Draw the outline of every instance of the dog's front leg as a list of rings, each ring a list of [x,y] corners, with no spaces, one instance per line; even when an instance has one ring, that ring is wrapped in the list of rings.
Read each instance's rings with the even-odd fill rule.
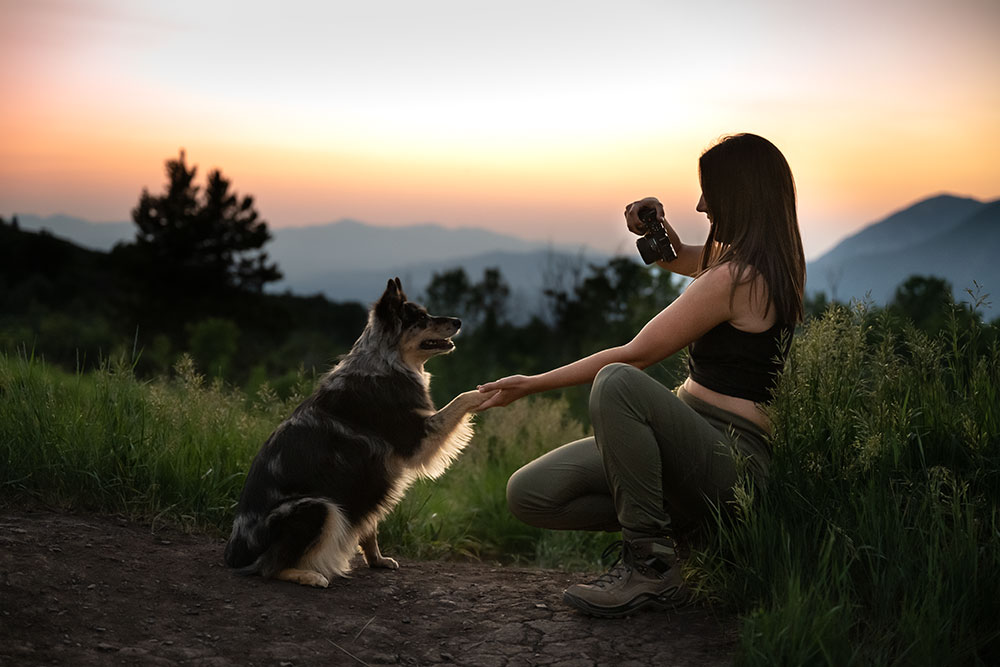
[[[363,537],[360,541],[360,545],[367,564],[372,568],[398,569],[399,566],[396,560],[386,557],[381,554],[377,540],[377,527],[371,533]]]
[[[466,417],[476,408],[493,395],[489,393],[482,393],[473,389],[458,395],[450,402],[427,419],[428,438],[437,437],[446,438],[458,428],[467,422]]]
[[[458,395],[443,408],[428,416],[425,423],[426,433],[410,464],[424,475],[433,478],[440,476],[458,455],[472,437],[472,430],[469,417],[470,413],[493,395],[476,391],[469,391]]]

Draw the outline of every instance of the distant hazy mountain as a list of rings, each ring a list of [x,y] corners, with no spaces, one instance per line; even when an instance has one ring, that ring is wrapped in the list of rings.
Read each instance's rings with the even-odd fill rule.
[[[996,260],[1000,249],[1000,201],[987,202],[941,194],[919,202],[863,229],[808,265],[808,293],[823,292],[842,302],[869,297],[876,303],[883,304],[891,300],[897,286],[913,274],[932,275],[950,281],[956,300],[969,299],[966,290],[976,281],[988,292],[1000,295],[1000,263]]]
[[[119,241],[132,241],[135,237],[135,225],[131,222],[107,222],[97,223],[65,215],[55,215],[44,217],[28,214],[17,214],[18,224],[22,229],[37,231],[44,229],[59,237],[89,249],[108,251]]]
[[[384,227],[370,225],[352,220],[343,220],[333,223],[306,227],[272,228],[273,240],[267,250],[288,275],[302,276],[348,269],[363,269],[406,265],[472,255],[493,251],[508,252],[522,252],[535,250],[544,245],[478,228],[464,228],[450,229],[435,224],[424,224],[401,227]]]
[[[485,268],[498,267],[515,294],[534,300],[542,288],[542,272],[546,264],[582,257],[594,259],[600,255],[587,249],[558,248],[482,229],[470,228],[451,229],[432,224],[426,224],[395,228],[373,226],[350,220],[312,227],[273,229],[274,240],[268,248],[284,274],[284,280],[270,288],[278,291],[287,289],[300,294],[321,293],[335,301],[354,300],[365,303],[373,301],[380,295],[388,278],[399,275],[408,294],[414,297],[424,292],[434,274],[462,266],[473,283],[481,278]]]
[[[455,257],[415,263],[405,263],[379,268],[335,269],[285,281],[289,285],[277,285],[276,292],[286,287],[298,294],[322,293],[332,300],[370,303],[377,299],[385,287],[386,279],[399,276],[404,289],[411,298],[416,298],[424,293],[435,273],[442,273],[457,268],[464,269],[471,283],[480,282],[486,269],[498,267],[511,292],[512,317],[516,320],[523,316],[541,312],[544,303],[543,290],[548,287],[569,287],[566,283],[558,284],[559,275],[564,275],[568,266],[586,268],[586,263],[605,263],[609,257],[591,253],[583,252],[575,254],[547,249],[522,252],[491,252],[465,257]]]

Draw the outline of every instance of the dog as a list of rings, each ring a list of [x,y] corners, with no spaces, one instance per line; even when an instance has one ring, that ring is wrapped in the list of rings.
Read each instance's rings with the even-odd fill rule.
[[[490,395],[474,391],[463,392],[440,410],[435,410],[429,392],[430,377],[423,364],[434,356],[451,352],[462,323],[458,318],[431,316],[425,308],[408,300],[397,277],[370,310],[367,325],[352,348],[319,383],[318,389],[281,423],[260,448],[248,471],[225,552],[225,564],[241,573],[326,588],[334,576],[346,577],[359,546],[369,567],[396,569],[399,563],[381,554],[377,540],[377,525],[401,499],[416,477],[436,478],[442,474],[472,438],[471,413]]]

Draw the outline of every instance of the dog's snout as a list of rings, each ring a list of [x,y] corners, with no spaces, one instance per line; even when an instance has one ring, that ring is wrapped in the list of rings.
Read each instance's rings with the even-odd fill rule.
[[[462,323],[460,319],[455,317],[435,316],[432,321],[434,325],[442,331],[446,329],[451,329],[451,333],[447,334],[449,336],[454,335],[461,329]]]

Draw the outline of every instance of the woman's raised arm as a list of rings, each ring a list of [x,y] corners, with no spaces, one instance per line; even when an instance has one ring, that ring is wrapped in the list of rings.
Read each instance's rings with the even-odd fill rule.
[[[663,261],[657,261],[658,266],[667,271],[681,275],[693,277],[700,268],[700,260],[704,245],[686,245],[681,241],[679,236],[666,219],[662,204],[654,197],[648,197],[627,205],[624,212],[627,227],[633,233],[642,236],[645,232],[645,226],[638,216],[639,210],[644,207],[652,207],[656,212],[657,218],[663,226],[676,253],[677,258],[669,262]]]

